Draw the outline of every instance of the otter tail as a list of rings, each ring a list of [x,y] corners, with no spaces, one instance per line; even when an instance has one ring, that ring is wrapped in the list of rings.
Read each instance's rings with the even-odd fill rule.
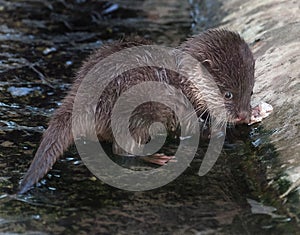
[[[21,182],[18,193],[21,194],[26,192],[46,174],[52,167],[56,161],[63,153],[72,143],[73,139],[71,127],[71,119],[70,115],[66,114],[60,115],[57,113],[50,122],[48,129],[44,132],[42,140],[40,145],[30,166],[27,172]]]

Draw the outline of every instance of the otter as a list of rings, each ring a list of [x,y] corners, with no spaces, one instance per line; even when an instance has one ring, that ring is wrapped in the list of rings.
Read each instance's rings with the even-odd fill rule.
[[[254,66],[255,62],[251,50],[245,41],[238,33],[223,29],[210,29],[188,39],[179,46],[178,50],[188,53],[206,68],[218,86],[223,97],[226,110],[229,118],[224,122],[234,124],[249,123],[251,114],[250,102],[254,84]],[[72,130],[72,114],[75,96],[84,78],[100,61],[111,55],[124,49],[152,44],[148,41],[143,39],[125,40],[125,39],[104,45],[94,53],[83,63],[69,92],[60,106],[53,115],[39,145],[34,158],[27,172],[21,181],[18,194],[25,193],[49,171],[56,161],[74,141]],[[174,86],[182,91],[191,102],[199,117],[208,112],[205,103],[198,94],[200,91],[191,83],[174,72],[161,69],[162,68],[139,68],[134,71],[127,71],[111,82],[101,95],[96,106],[93,110],[95,117],[96,133],[100,141],[112,142],[116,153],[122,155],[122,150],[115,143],[110,124],[110,117],[114,104],[120,95],[130,87],[145,81],[162,81]],[[131,118],[131,122],[142,123],[138,126],[131,126],[130,131],[135,140],[145,143],[150,139],[148,129],[153,121],[164,123],[168,132],[175,132],[178,123],[173,111],[161,104],[149,102],[144,104],[134,112]],[[89,127],[81,123],[82,132],[85,136],[89,136]],[[143,118],[150,119],[146,122],[138,122]]]

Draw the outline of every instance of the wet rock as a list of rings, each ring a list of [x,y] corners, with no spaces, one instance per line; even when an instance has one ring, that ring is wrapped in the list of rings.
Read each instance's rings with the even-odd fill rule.
[[[33,88],[25,87],[18,87],[12,86],[7,89],[7,91],[13,96],[26,96],[33,92],[38,91],[42,90],[38,87],[31,87]]]
[[[254,102],[258,102],[262,100],[271,104],[274,109],[273,113],[263,121],[263,125],[266,129],[273,130],[272,134],[270,135],[271,143],[275,146],[279,161],[277,168],[282,168],[289,177],[292,182],[296,182],[299,177],[292,169],[299,169],[300,163],[300,127],[299,129],[300,119],[299,111],[300,105],[300,44],[299,40],[300,36],[300,26],[299,1],[277,0],[256,0],[252,1],[236,0],[224,1],[222,9],[231,13],[223,19],[223,26],[239,31],[252,46],[256,59],[256,82],[254,90]],[[275,173],[277,169],[272,169]]]

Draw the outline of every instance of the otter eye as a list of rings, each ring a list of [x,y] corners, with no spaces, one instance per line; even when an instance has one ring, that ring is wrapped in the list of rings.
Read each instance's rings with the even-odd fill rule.
[[[212,61],[207,59],[207,60],[202,61],[202,63],[203,65],[208,67],[212,67]]]
[[[231,100],[233,98],[233,94],[230,92],[225,92],[224,97],[226,98],[224,99]]]
[[[253,91],[252,90],[250,95],[252,96],[253,95]]]

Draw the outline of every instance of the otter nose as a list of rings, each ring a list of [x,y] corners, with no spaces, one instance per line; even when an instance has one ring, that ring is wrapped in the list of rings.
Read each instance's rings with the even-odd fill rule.
[[[248,123],[249,121],[249,112],[245,111],[242,111],[238,113],[238,115],[237,122],[240,123]]]

